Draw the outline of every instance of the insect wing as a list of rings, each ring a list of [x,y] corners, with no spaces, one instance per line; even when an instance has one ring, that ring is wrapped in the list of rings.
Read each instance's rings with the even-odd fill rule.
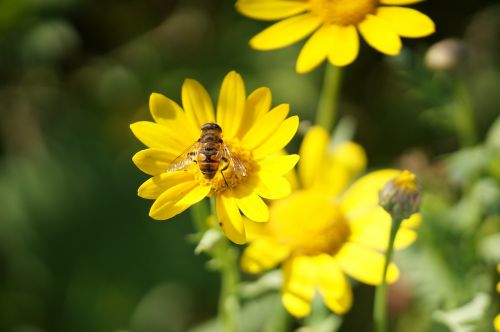
[[[234,154],[233,154],[225,144],[223,144],[222,152],[224,157],[228,160],[229,164],[229,168],[230,166],[236,174],[240,177],[246,177],[247,173],[246,168],[242,161]]]
[[[200,146],[200,142],[196,142],[186,149],[183,153],[176,157],[166,170],[168,172],[174,172],[183,169],[196,160],[196,156],[198,155],[198,151]]]

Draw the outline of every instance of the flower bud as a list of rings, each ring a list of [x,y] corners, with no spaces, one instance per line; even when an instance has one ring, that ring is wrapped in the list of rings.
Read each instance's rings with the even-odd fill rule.
[[[405,170],[395,178],[386,183],[386,184],[379,192],[379,205],[383,207],[393,218],[393,219],[401,221],[409,217],[419,211],[421,196],[416,183],[414,174],[406,170]]]

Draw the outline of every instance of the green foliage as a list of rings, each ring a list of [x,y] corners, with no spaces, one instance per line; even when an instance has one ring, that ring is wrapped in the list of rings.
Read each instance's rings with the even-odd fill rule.
[[[194,254],[195,245],[185,239],[193,230],[187,213],[166,223],[156,223],[147,217],[149,203],[136,197],[137,187],[146,177],[133,167],[130,156],[141,148],[129,132],[128,123],[148,117],[148,99],[150,92],[161,92],[179,102],[181,82],[188,76],[202,81],[213,96],[222,78],[231,68],[243,73],[248,91],[264,85],[273,90],[273,104],[285,102],[304,120],[312,121],[318,100],[321,70],[303,76],[292,71],[300,45],[273,52],[258,52],[247,47],[248,39],[264,25],[239,16],[233,9],[234,1],[199,0],[187,1],[145,1],[21,0],[0,2],[0,228],[0,331],[102,332],[219,331],[215,317],[219,290],[217,274],[206,269],[207,256]],[[439,25],[438,34],[432,39],[413,42],[398,57],[386,59],[364,46],[359,59],[344,71],[339,117],[344,119],[335,139],[353,138],[367,149],[371,167],[395,166],[415,171],[423,183],[423,221],[417,243],[396,258],[402,272],[402,286],[392,291],[404,300],[392,303],[393,328],[398,331],[464,331],[464,322],[471,331],[489,331],[494,314],[500,312],[499,298],[494,289],[499,278],[494,268],[500,259],[500,105],[499,9],[494,1],[429,1],[422,4]],[[279,279],[273,273],[255,281],[248,275],[240,288],[244,303],[242,309],[242,331],[292,331],[300,325],[285,313],[278,297]],[[432,72],[424,66],[423,55],[428,43],[451,36],[463,37],[472,55],[456,72]],[[302,331],[359,331],[362,319],[347,317],[340,327],[340,319],[315,306],[315,316],[308,321],[301,321]],[[358,292],[353,309],[360,317],[370,319],[372,292]],[[208,234],[197,251],[207,250],[216,240]]]

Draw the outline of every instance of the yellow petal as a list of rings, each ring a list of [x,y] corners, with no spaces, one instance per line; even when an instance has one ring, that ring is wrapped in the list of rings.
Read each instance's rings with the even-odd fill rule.
[[[379,7],[377,10],[376,16],[386,21],[392,29],[399,35],[403,37],[409,37],[414,38],[423,37],[432,34],[435,30],[434,22],[427,16],[416,10],[408,8],[396,7]]]
[[[359,49],[359,40],[358,35],[354,26],[324,25],[309,38],[300,53],[297,62],[297,72],[304,73],[313,69],[321,63],[327,56],[332,64],[338,66],[344,66],[349,64],[354,61],[357,56]]]
[[[331,37],[332,39],[332,25],[323,25],[308,39],[301,51],[298,57],[296,65],[296,71],[299,73],[305,73],[310,71],[315,68],[325,60],[327,56],[329,50],[332,46]]]
[[[166,127],[156,123],[147,121],[140,121],[129,125],[133,133],[142,143],[151,148],[159,148],[166,151],[168,153],[178,155],[184,151],[192,142],[188,142],[180,135],[176,132],[169,131]]]
[[[296,1],[274,0],[267,1],[243,0],[239,0],[236,4],[236,9],[242,14],[253,19],[268,20],[278,20],[298,14],[309,8],[309,3],[302,1]]]
[[[358,26],[359,29],[362,35],[368,44],[377,50],[388,55],[396,55],[400,52],[402,45],[400,38],[394,30],[392,30],[388,22],[371,14],[368,14],[365,19]]]
[[[335,257],[337,260],[343,271],[355,279],[370,285],[377,285],[381,283],[383,270],[385,259],[384,255],[372,249],[356,244],[348,242],[344,244]],[[387,281],[391,283],[397,280],[399,276],[399,272],[395,264],[391,262],[388,269],[387,276]]]
[[[292,170],[299,160],[299,155],[295,154],[290,155],[283,155],[273,156],[262,160],[258,162],[260,170],[264,172],[275,173],[279,175],[283,175]]]
[[[257,274],[274,267],[286,258],[289,254],[289,248],[283,245],[278,244],[274,240],[267,238],[262,238],[253,242],[244,250],[241,261],[241,265],[243,270],[248,273]]]
[[[500,332],[500,314],[496,316],[494,320],[494,327],[496,332]]]
[[[282,123],[273,135],[269,137],[269,138],[253,151],[253,155],[255,160],[261,159],[265,157],[281,150],[288,144],[293,137],[297,131],[299,122],[298,116],[293,116],[288,118],[284,121]]]
[[[376,207],[369,210],[350,221],[351,234],[350,241],[362,244],[368,247],[380,250],[384,250],[387,248],[392,221],[390,216],[382,207]],[[394,245],[395,249],[402,249],[408,246],[414,242],[417,236],[415,231],[405,227],[401,227],[397,233]]]
[[[314,261],[311,257],[305,256],[299,256],[290,259],[286,262],[283,269],[284,273],[284,283],[282,293],[282,302],[287,311],[294,316],[299,318],[307,316],[310,312],[311,308],[311,302],[315,293],[316,273]]]
[[[232,241],[237,244],[242,244],[246,243],[246,238],[244,226],[241,215],[236,202],[235,198],[230,196],[230,193],[223,193],[216,196],[216,209],[219,223],[226,236]]]
[[[217,122],[223,130],[225,137],[235,137],[237,132],[238,132],[245,105],[246,97],[245,87],[242,79],[240,75],[234,71],[230,71],[226,76],[223,81],[220,91],[217,107]]]
[[[289,182],[282,176],[278,176],[274,173],[264,172],[258,172],[258,179],[255,185],[255,190],[258,194],[260,196],[267,199],[277,199],[282,198],[288,196],[291,192],[291,187]]]
[[[241,185],[233,189],[234,194],[238,207],[245,216],[251,220],[257,222],[263,222],[268,221],[269,217],[269,211],[268,207],[259,195],[248,186]]]
[[[157,149],[149,148],[138,152],[133,156],[132,160],[137,167],[142,171],[147,174],[152,175],[156,175],[162,173],[166,171],[170,164],[177,156],[166,151],[161,149]]]
[[[416,213],[412,215],[411,214],[410,218],[404,220],[402,223],[401,227],[407,228],[410,229],[415,229],[419,227],[421,225],[422,221],[422,216],[420,213]]]
[[[331,38],[332,47],[329,50],[328,54],[328,58],[331,63],[336,66],[344,66],[348,65],[353,62],[356,58],[358,54],[359,50],[359,37],[357,32],[354,26],[333,26]]]
[[[381,4],[390,5],[408,5],[418,3],[424,1],[422,0],[380,0]]]
[[[274,135],[285,119],[289,112],[289,104],[281,104],[276,107],[262,116],[249,130],[242,140],[241,143],[246,149],[251,150],[260,145],[264,142],[268,140],[270,136]]]
[[[155,199],[159,197],[165,191],[182,183],[190,182],[194,182],[194,176],[192,172],[178,171],[179,172],[162,173],[151,178],[144,182],[138,189],[138,196],[148,199]]]
[[[269,223],[264,223],[251,221],[251,220],[243,216],[242,218],[244,225],[246,236],[247,241],[251,242],[252,241],[263,238],[268,237],[270,231],[269,231],[268,227]]]
[[[329,140],[329,136],[327,131],[321,127],[317,126],[313,126],[307,131],[300,148],[299,154],[301,158],[298,169],[301,182],[304,189],[307,189],[311,187],[315,181],[317,177],[321,176],[319,171],[324,159],[326,155],[326,151]]]
[[[269,27],[253,37],[250,41],[250,45],[254,48],[260,50],[269,50],[284,47],[292,44],[303,38],[311,33],[321,25],[321,18],[310,13],[306,13],[283,20]]]
[[[340,164],[347,169],[353,174],[359,173],[365,169],[367,163],[367,159],[366,154],[364,150],[360,145],[353,142],[348,141],[335,145],[333,149],[329,155],[329,158],[334,162]]]
[[[191,125],[186,116],[186,115],[179,105],[170,99],[158,93],[153,93],[150,97],[149,104],[151,113],[155,122],[163,125],[176,134],[182,133],[181,137],[185,137],[186,141],[186,145],[195,141],[199,135],[199,128]]]
[[[271,106],[272,98],[271,92],[269,88],[265,87],[261,87],[252,92],[248,97],[245,104],[245,109],[243,113],[239,130],[237,137],[241,140],[252,126],[265,114],[268,112]]]
[[[314,184],[315,188],[321,189],[331,196],[336,197],[345,190],[347,186],[366,166],[366,156],[362,147],[352,142],[344,142],[334,146],[332,151],[328,154],[327,159],[324,163],[323,169],[320,171],[321,175]]]
[[[325,303],[331,310],[338,314],[344,314],[349,310],[352,304],[352,293],[351,288],[344,274],[341,270],[334,258],[325,254],[316,257],[315,261],[318,280],[318,287]]]
[[[149,215],[154,219],[159,220],[163,220],[171,218],[187,209],[192,205],[200,201],[207,196],[211,189],[211,186],[200,186],[196,180],[191,182],[185,182],[170,188],[161,194],[152,205]]]
[[[197,81],[192,79],[186,79],[183,84],[182,89],[182,102],[186,115],[192,126],[199,129],[204,124],[210,122],[215,122],[213,103],[204,87]]]
[[[369,173],[356,181],[345,193],[341,199],[341,206],[344,214],[349,216],[352,220],[358,213],[362,213],[368,209],[378,206],[378,192],[383,188],[386,183],[394,178],[401,173],[401,171],[392,169],[387,169]]]

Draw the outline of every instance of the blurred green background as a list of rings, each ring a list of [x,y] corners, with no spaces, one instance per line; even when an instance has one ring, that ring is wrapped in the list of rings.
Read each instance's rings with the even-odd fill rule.
[[[268,24],[244,18],[234,11],[234,1],[190,0],[0,0],[0,331],[25,332],[52,331],[129,331],[140,332],[185,331],[216,316],[219,275],[206,269],[207,258],[193,253],[195,244],[188,242],[188,234],[193,232],[188,213],[164,223],[153,222],[147,215],[151,202],[136,197],[137,186],[148,177],[135,168],[130,157],[142,147],[128,129],[131,122],[148,119],[148,99],[151,92],[160,92],[179,102],[182,82],[187,76],[201,81],[215,98],[225,73],[234,69],[243,75],[248,92],[263,85],[273,90],[273,105],[284,102],[306,123],[314,118],[324,67],[304,76],[294,73],[294,64],[302,43],[282,50],[261,52],[249,49],[248,39]],[[423,208],[425,220],[417,244],[397,257],[403,270],[403,280],[393,288],[393,326],[399,331],[462,331],[464,314],[452,311],[465,305],[474,331],[489,331],[494,313],[499,311],[495,266],[500,260],[500,121],[490,128],[500,113],[500,2],[481,0],[432,0],[414,6],[434,19],[438,31],[428,39],[404,40],[405,48],[400,56],[387,59],[364,44],[358,59],[345,70],[339,113],[348,132],[353,120],[356,124],[354,139],[366,148],[372,168],[393,166],[410,168],[421,177],[426,197]],[[450,36],[461,40],[456,69],[436,72],[425,67],[425,53],[430,45]],[[372,288],[360,285],[356,289],[354,309],[347,315],[342,331],[370,331]],[[301,135],[289,147],[296,151]],[[462,116],[472,109],[473,119]],[[267,316],[257,311],[258,320]]]

